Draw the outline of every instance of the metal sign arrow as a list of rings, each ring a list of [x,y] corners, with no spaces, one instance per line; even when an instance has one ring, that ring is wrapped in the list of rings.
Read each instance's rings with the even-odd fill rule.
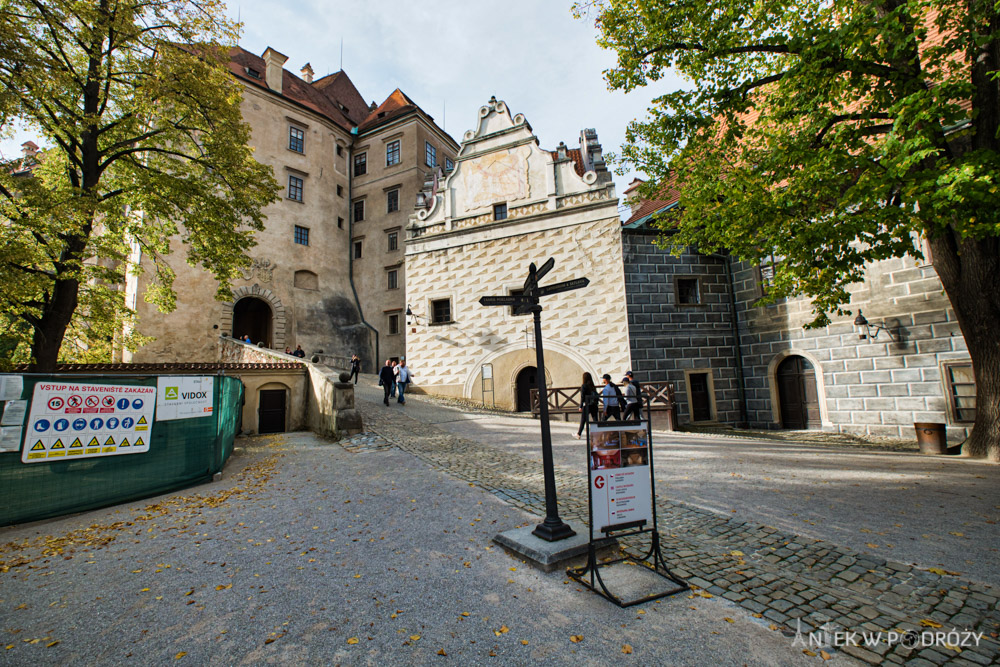
[[[589,279],[585,277],[548,285],[538,288],[538,297],[582,288],[589,285]]]
[[[538,280],[545,276],[554,267],[555,259],[550,257],[541,267],[536,268],[533,262],[530,266],[528,275],[523,286],[525,292],[533,292],[537,287]]]
[[[522,296],[512,295],[503,295],[499,296],[482,296],[479,301],[480,305],[485,306],[528,306],[532,305],[531,300]]]

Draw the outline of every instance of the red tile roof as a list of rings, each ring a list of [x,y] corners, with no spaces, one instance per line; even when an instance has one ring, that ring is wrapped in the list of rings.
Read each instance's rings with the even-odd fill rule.
[[[574,161],[574,168],[578,176],[583,176],[586,171],[586,165],[580,149],[566,149],[567,156]],[[550,151],[551,156],[555,159],[558,159],[558,151]]]
[[[359,131],[365,131],[383,123],[412,111],[420,108],[397,87],[382,104],[377,107],[374,111],[371,111],[360,125]]]
[[[635,211],[623,224],[628,225],[679,201],[680,194],[676,180],[676,175],[672,172],[669,177],[661,186],[658,190],[656,198],[651,200],[643,200]]]

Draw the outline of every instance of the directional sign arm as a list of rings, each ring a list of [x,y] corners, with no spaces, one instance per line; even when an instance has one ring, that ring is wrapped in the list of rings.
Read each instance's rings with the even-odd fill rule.
[[[538,288],[538,297],[578,289],[588,286],[590,282],[588,278],[579,278],[545,286]]]
[[[499,296],[484,296],[480,298],[479,303],[483,306],[515,306],[532,305],[532,300],[523,296],[511,295],[503,295]]]

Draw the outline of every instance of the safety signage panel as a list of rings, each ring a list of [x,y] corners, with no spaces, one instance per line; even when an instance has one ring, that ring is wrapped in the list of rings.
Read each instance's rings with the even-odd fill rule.
[[[214,387],[214,378],[210,376],[204,377],[172,376],[160,376],[157,380],[157,401],[156,420],[161,421],[196,418],[209,416],[213,415]]]
[[[35,386],[22,449],[22,461],[26,463],[148,452],[156,398],[156,388],[149,386],[119,385],[101,385],[39,382]]]
[[[604,537],[608,529],[632,527],[650,527],[652,522],[652,496],[651,473],[649,463],[650,452],[647,426],[643,423],[639,426],[594,426],[590,427],[589,458],[592,512],[592,538]]]

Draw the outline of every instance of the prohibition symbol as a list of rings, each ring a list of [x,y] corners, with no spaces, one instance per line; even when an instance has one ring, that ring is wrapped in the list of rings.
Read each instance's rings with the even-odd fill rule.
[[[67,402],[68,407],[73,408],[78,408],[82,404],[82,400],[81,396],[77,395],[72,395],[68,397]]]
[[[49,399],[48,403],[48,407],[50,410],[57,411],[62,409],[64,404],[64,400],[58,396],[54,396]]]
[[[115,401],[114,397],[109,395],[104,397],[102,401],[104,407],[112,407],[115,405]]]
[[[99,398],[95,395],[88,395],[85,400],[86,407],[97,407],[99,404]]]

